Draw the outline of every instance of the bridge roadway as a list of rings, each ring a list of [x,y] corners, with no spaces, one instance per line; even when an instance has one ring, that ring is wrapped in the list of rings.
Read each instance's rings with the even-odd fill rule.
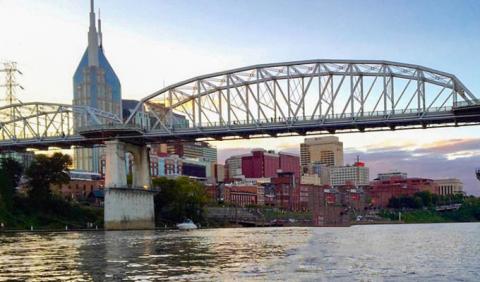
[[[453,108],[443,108],[425,113],[412,110],[408,113],[392,114],[384,114],[383,112],[367,113],[362,117],[338,116],[306,118],[305,119],[265,120],[253,123],[241,122],[229,125],[214,124],[210,126],[188,127],[174,127],[169,129],[148,131],[136,126],[121,124],[111,125],[98,125],[79,129],[79,134],[67,136],[54,136],[43,138],[8,140],[0,141],[0,150],[48,149],[49,147],[68,148],[72,146],[81,146],[88,147],[93,145],[102,144],[105,140],[119,139],[125,142],[142,144],[149,143],[169,142],[181,140],[218,140],[259,138],[317,134],[350,133],[360,132],[431,128],[440,127],[478,125],[480,121],[480,104]]]

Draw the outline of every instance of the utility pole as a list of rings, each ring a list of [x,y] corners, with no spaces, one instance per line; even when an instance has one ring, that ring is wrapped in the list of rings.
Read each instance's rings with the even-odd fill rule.
[[[16,92],[17,88],[24,89],[16,80],[16,74],[23,74],[17,67],[17,62],[3,62],[3,69],[0,69],[0,72],[5,72],[5,79],[4,84],[0,84],[0,87],[6,87],[6,94],[4,99],[0,99],[4,101],[3,106],[10,106],[17,103],[21,104],[21,102],[16,96]],[[7,114],[9,120],[15,120],[16,112],[12,106]],[[15,124],[13,124],[8,129],[15,138],[16,132]]]
[[[24,89],[16,80],[16,74],[23,74],[17,67],[17,62],[3,62],[3,69],[0,69],[0,72],[5,72],[5,79],[4,84],[1,84],[0,86],[6,88],[6,95],[4,101],[5,101],[4,105],[11,105],[17,103],[22,103],[16,96],[16,92],[17,88]]]

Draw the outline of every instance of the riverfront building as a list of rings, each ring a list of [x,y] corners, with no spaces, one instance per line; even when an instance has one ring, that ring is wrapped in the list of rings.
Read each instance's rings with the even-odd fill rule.
[[[88,34],[88,45],[74,74],[73,81],[73,106],[87,106],[115,114],[122,119],[121,85],[119,79],[105,56],[102,39],[101,20],[98,18],[98,33],[97,31],[93,0],[91,0],[90,23]],[[100,172],[100,161],[103,151],[101,147],[96,147],[92,148],[74,148],[74,165],[76,169],[96,172]],[[89,125],[90,121],[82,116],[75,116],[74,125],[74,130],[77,131],[81,128]]]
[[[244,207],[250,205],[265,205],[264,196],[265,194],[263,186],[253,183],[239,182],[235,182],[237,183],[225,184],[224,189],[224,199],[225,203],[233,204],[237,206],[241,206]]]
[[[366,191],[371,200],[371,204],[375,207],[379,207],[383,208],[388,206],[389,201],[392,197],[411,196],[418,192],[424,191],[428,191],[434,194],[438,194],[438,185],[432,179],[420,178],[404,178],[400,176],[393,176],[388,179],[377,179],[371,182]]]

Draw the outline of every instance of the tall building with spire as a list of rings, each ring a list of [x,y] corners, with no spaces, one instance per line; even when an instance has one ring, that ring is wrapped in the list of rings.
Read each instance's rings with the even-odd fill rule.
[[[121,84],[116,74],[107,59],[104,53],[101,26],[101,18],[98,19],[98,33],[96,25],[96,16],[94,10],[94,0],[91,0],[90,5],[88,40],[88,45],[76,70],[73,79],[73,105],[89,106],[103,111],[115,113],[121,120],[122,116]],[[96,172],[100,172],[100,162],[103,151],[101,147],[95,147],[93,148],[74,148],[74,165],[76,169]],[[88,121],[83,117],[75,117],[74,130],[81,128],[88,125]]]

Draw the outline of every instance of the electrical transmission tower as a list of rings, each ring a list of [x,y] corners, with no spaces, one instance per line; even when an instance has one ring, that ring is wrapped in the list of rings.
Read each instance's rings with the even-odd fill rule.
[[[17,98],[16,93],[17,95],[17,89],[19,88],[23,90],[24,88],[17,82],[16,78],[16,74],[23,74],[17,67],[17,62],[4,62],[3,65],[3,69],[0,69],[0,72],[5,72],[5,83],[0,85],[2,87],[6,87],[6,94],[4,99],[1,99],[4,101],[3,105],[11,105],[17,103],[21,103],[21,101]]]

